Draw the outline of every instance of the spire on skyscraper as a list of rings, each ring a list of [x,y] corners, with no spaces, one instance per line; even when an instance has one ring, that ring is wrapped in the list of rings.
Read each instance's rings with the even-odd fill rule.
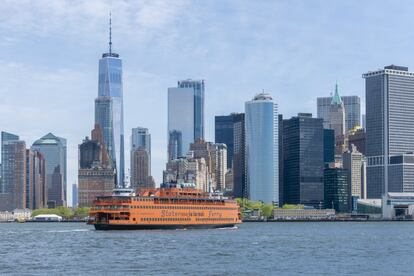
[[[332,98],[331,105],[340,105],[342,104],[342,100],[340,96],[339,95],[338,89],[338,85],[336,81],[335,88],[335,93],[333,97]]]
[[[112,51],[112,39],[111,32],[112,34],[111,25],[111,13],[110,11],[109,24],[109,52],[111,55]]]
[[[109,18],[109,52],[102,55],[103,59],[105,57],[112,57],[119,58],[119,55],[117,53],[113,53],[112,50],[112,18],[111,13],[110,11]]]

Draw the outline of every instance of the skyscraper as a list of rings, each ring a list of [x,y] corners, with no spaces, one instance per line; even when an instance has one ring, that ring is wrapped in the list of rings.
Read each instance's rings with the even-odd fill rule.
[[[111,20],[110,18],[109,41],[109,52],[102,54],[102,57],[99,61],[98,97],[95,102],[95,123],[100,125],[103,133],[104,143],[112,161],[113,166],[116,170],[117,174],[117,181],[118,185],[123,186],[124,184],[125,173],[124,162],[124,131],[123,108],[123,92],[122,69],[122,59],[119,58],[119,54],[112,52]]]
[[[345,113],[345,132],[350,130],[357,126],[361,126],[361,113],[360,96],[340,96],[341,99],[344,105]],[[324,128],[329,128],[329,111],[332,101],[332,97],[317,97],[317,117],[324,119]]]
[[[2,132],[1,135],[2,159],[2,193],[0,207],[1,209],[11,211],[17,208],[20,209],[26,208],[26,151],[25,142],[20,140],[18,136],[7,132]]]
[[[78,190],[78,203],[80,207],[86,207],[91,206],[96,197],[101,196],[108,196],[112,194],[112,191],[115,186],[116,178],[115,170],[113,167],[105,147],[99,139],[99,127],[98,124],[92,132],[92,141],[87,136],[81,145],[79,145],[79,160],[78,181],[79,185]]]
[[[153,182],[151,175],[151,136],[147,128],[138,127],[132,129],[131,140],[130,162],[131,174],[131,186],[135,188],[152,187]]]
[[[226,144],[227,148],[227,165],[229,169],[233,167],[232,161],[233,163],[233,156],[234,134],[234,121],[236,117],[241,114],[233,113],[232,114],[223,116],[215,116],[215,143],[222,143]]]
[[[329,109],[328,118],[329,129],[333,129],[335,133],[335,137],[341,136],[345,134],[345,110],[343,102],[338,92],[338,85],[336,85],[335,88],[335,93],[333,97],[332,96],[331,104]]]
[[[370,72],[364,74],[366,91],[366,145],[367,167],[367,198],[379,198],[388,192],[389,174],[388,169],[390,157],[407,153],[413,151],[414,147],[414,104],[414,73],[408,71],[408,67],[390,65],[381,70]]]
[[[351,191],[350,186],[348,180],[348,174],[347,170],[340,168],[324,168],[324,188],[325,208],[331,208],[335,209],[338,213],[347,213],[351,211]]]
[[[182,132],[177,130],[174,130],[168,133],[168,158],[169,160],[173,160],[183,156],[183,152],[182,147],[183,144],[182,139]]]
[[[348,171],[348,181],[351,188],[351,196],[355,197],[362,198],[362,182],[363,178],[362,173],[363,157],[362,153],[358,152],[356,146],[352,145],[352,149],[347,151],[348,152],[343,153],[343,168]]]
[[[205,87],[204,80],[189,80],[178,81],[178,86],[175,88],[168,88],[168,146],[168,156],[170,160],[176,158],[179,153],[180,148],[181,150],[181,155],[185,155],[188,152],[190,144],[197,139],[204,139],[204,99]]]
[[[247,186],[249,199],[254,200],[260,200],[266,203],[271,203],[278,204],[279,200],[278,143],[278,122],[277,105],[269,94],[263,92],[255,96],[252,100],[245,103],[245,116],[246,148]]]
[[[43,155],[39,152],[31,149],[27,149],[26,152],[26,208],[32,209],[45,208],[47,207],[47,193],[45,172],[45,168],[46,164]]]
[[[78,187],[76,183],[72,184],[72,207],[74,207],[74,208],[78,206]]]
[[[65,204],[65,197],[67,174],[67,154],[66,139],[56,136],[51,133],[49,133],[44,136],[33,143],[31,149],[40,152],[44,157],[46,161],[46,180],[47,192],[48,206],[61,206]]]
[[[330,129],[323,129],[323,133],[324,135],[323,139],[324,147],[324,163],[329,164],[327,163],[331,163],[335,161],[335,139],[334,130]]]
[[[323,168],[324,170],[324,135],[322,118],[312,118],[312,114],[300,113],[298,116],[283,120],[283,177],[284,175],[283,183],[284,203],[291,204],[301,204],[318,207],[323,203],[324,199]]]
[[[248,196],[247,184],[246,165],[246,158],[245,154],[246,150],[245,141],[245,113],[240,113],[242,114],[238,114],[234,121],[233,132],[233,197],[238,198],[247,198]]]
[[[216,189],[216,190],[225,192],[226,184],[227,162],[227,148],[226,144],[222,143],[215,143],[213,152],[214,160]]]
[[[131,150],[135,149],[142,148],[146,149],[149,152],[151,152],[151,136],[147,128],[138,127],[132,129],[131,142]]]

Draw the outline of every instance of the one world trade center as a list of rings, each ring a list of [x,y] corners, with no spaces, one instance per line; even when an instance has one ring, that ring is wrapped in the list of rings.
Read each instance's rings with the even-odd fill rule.
[[[123,109],[123,93],[122,70],[122,61],[117,53],[112,52],[111,21],[110,18],[109,35],[109,52],[102,54],[102,57],[99,61],[99,71],[98,92],[98,96],[95,101],[95,124],[99,125],[102,132],[104,144],[110,156],[112,165],[116,169],[117,177],[117,186],[124,186],[125,171],[124,166],[124,132]]]

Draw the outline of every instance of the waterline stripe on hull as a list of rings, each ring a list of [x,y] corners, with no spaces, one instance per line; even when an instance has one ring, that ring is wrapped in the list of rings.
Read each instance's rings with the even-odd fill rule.
[[[158,229],[159,230],[165,230],[188,229],[202,229],[225,228],[229,228],[234,227],[235,224],[204,224],[197,225],[199,224],[189,225],[152,225],[134,224],[128,225],[130,224],[110,224],[112,225],[106,224],[94,224],[95,230],[154,230]]]

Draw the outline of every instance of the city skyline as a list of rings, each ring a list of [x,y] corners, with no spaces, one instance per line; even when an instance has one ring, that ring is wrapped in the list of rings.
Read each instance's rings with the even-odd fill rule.
[[[364,110],[364,83],[361,77],[362,73],[391,63],[409,66],[412,62],[403,58],[409,47],[409,39],[400,33],[394,33],[372,17],[361,19],[368,9],[377,9],[368,3],[324,4],[329,12],[316,19],[303,12],[308,8],[316,14],[318,3],[310,5],[304,2],[296,5],[262,3],[257,5],[252,3],[225,4],[218,10],[217,2],[208,3],[202,13],[204,25],[188,14],[197,10],[197,4],[182,2],[171,4],[164,2],[145,3],[139,6],[124,4],[117,6],[107,2],[92,2],[88,5],[76,8],[59,4],[41,5],[34,3],[32,7],[11,7],[6,4],[0,8],[15,10],[19,24],[7,17],[2,18],[7,21],[2,26],[5,36],[0,46],[4,54],[2,58],[3,76],[10,81],[1,88],[0,113],[0,123],[2,130],[17,134],[29,145],[45,133],[52,132],[68,140],[68,183],[77,182],[77,146],[93,125],[93,106],[98,81],[96,61],[107,48],[107,23],[109,11],[113,11],[115,50],[123,56],[125,80],[125,136],[129,137],[129,130],[135,125],[146,125],[153,135],[153,172],[157,183],[161,182],[161,176],[166,160],[166,145],[165,133],[167,118],[166,88],[173,86],[180,78],[206,79],[206,141],[214,141],[214,116],[243,111],[243,103],[263,88],[270,91],[279,104],[280,113],[288,118],[299,112],[310,112],[316,115],[316,96],[329,96],[336,79],[341,85],[341,95],[359,95]],[[352,51],[346,42],[346,38],[359,39],[364,42],[361,51]],[[382,54],[388,47],[394,49],[393,38],[403,42],[396,47],[401,51],[389,52],[386,56]],[[318,30],[330,38],[327,45],[317,42]],[[272,44],[276,41],[272,36],[285,28],[281,45]],[[206,64],[198,68],[188,69],[196,57]],[[237,42],[247,36],[254,36],[254,41],[242,46]],[[401,17],[408,16],[411,10],[394,7]],[[273,23],[268,20],[273,11],[282,17]],[[337,29],[323,27],[323,23],[335,21]],[[299,22],[285,22],[288,15],[295,17]],[[355,33],[351,24],[358,24],[363,27]],[[211,38],[210,27],[219,39],[213,42]],[[208,39],[202,39],[192,31],[198,30]],[[249,25],[253,25],[263,31],[256,34]],[[182,43],[172,40],[182,33]],[[390,38],[379,46],[381,38],[386,35]],[[45,18],[39,21],[33,21],[39,13]],[[209,20],[217,16],[224,19],[220,22]],[[156,106],[155,119],[148,119]],[[291,49],[296,49],[293,61],[290,54]],[[302,71],[302,75],[295,75],[293,69]],[[310,75],[316,69],[321,76]],[[239,30],[234,32],[232,26],[240,26]],[[311,62],[307,59],[310,54],[315,57]],[[180,52],[183,46],[188,56]],[[158,13],[158,20],[153,19],[154,13]],[[262,14],[265,19],[258,18],[256,14]],[[308,46],[300,49],[298,43]],[[298,96],[307,100],[298,102]],[[312,19],[317,22],[306,26]],[[365,36],[367,31],[375,36]],[[126,142],[125,152],[130,152]],[[323,52],[325,56],[313,55]],[[250,60],[246,55],[256,57]],[[183,9],[191,11],[183,14]],[[229,26],[220,30],[228,22]]]

